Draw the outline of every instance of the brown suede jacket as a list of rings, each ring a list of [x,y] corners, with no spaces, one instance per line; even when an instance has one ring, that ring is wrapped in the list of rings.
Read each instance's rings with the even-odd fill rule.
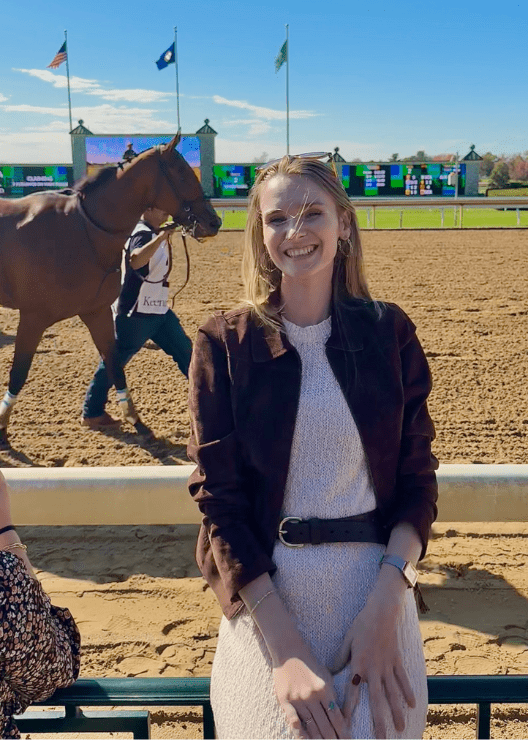
[[[301,360],[284,333],[259,325],[249,308],[244,307],[216,314],[198,331],[191,362],[189,401],[192,425],[188,454],[197,466],[189,481],[189,489],[204,516],[197,545],[197,561],[203,575],[215,593],[226,616],[231,619],[243,605],[238,591],[263,573],[275,571],[272,555],[281,514],[301,384]],[[378,505],[387,534],[397,522],[410,522],[422,538],[424,556],[437,507],[436,459],[430,451],[435,429],[428,413],[426,401],[432,385],[427,361],[409,317],[396,305],[349,298],[332,306],[332,332],[326,344],[327,358],[352,413],[361,436]]]

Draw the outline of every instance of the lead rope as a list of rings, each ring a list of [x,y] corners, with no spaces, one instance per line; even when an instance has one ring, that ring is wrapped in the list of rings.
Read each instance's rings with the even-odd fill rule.
[[[174,307],[174,301],[177,295],[185,288],[189,281],[190,277],[190,258],[187,245],[185,231],[182,227],[181,236],[186,258],[186,276],[185,280],[183,284],[178,290],[169,300],[171,305],[171,309],[175,308]],[[170,264],[172,267],[172,244],[169,238],[168,242],[169,244]]]

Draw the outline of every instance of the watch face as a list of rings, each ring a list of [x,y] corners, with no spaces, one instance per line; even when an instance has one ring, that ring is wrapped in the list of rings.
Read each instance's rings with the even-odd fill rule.
[[[402,572],[410,587],[414,587],[416,585],[418,578],[418,573],[414,565],[410,562],[406,562]]]

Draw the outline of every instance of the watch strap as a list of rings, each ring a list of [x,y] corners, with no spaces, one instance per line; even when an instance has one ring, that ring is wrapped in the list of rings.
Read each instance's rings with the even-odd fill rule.
[[[413,583],[409,578],[406,572],[406,569],[409,564],[409,561],[407,561],[403,558],[397,555],[388,554],[384,554],[381,559],[380,564],[386,563],[392,565],[398,569],[401,573],[409,588],[414,588],[416,585],[416,581]],[[415,571],[414,566],[413,569]]]
[[[414,593],[419,611],[423,614],[427,613],[429,609],[424,600],[417,579],[414,585],[410,583],[404,569],[409,562],[398,556],[386,554],[388,555],[383,555],[380,561],[380,566],[383,562],[393,565],[399,569],[408,586],[413,588]],[[416,570],[413,565],[414,571]]]

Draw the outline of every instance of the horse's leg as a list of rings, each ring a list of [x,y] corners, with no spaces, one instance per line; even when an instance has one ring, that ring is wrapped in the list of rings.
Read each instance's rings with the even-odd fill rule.
[[[45,330],[52,322],[45,317],[34,313],[21,313],[16,338],[14,356],[10,374],[8,390],[0,404],[0,445],[7,445],[7,429],[11,413],[20,392],[26,381],[35,352]]]
[[[114,324],[110,306],[95,312],[80,315],[81,320],[85,323],[104,362],[107,370],[110,385],[115,385],[119,404],[124,419],[136,427],[139,431],[143,431],[143,426],[136,411],[126,383],[126,379],[123,367],[124,362],[119,356],[116,346]]]

